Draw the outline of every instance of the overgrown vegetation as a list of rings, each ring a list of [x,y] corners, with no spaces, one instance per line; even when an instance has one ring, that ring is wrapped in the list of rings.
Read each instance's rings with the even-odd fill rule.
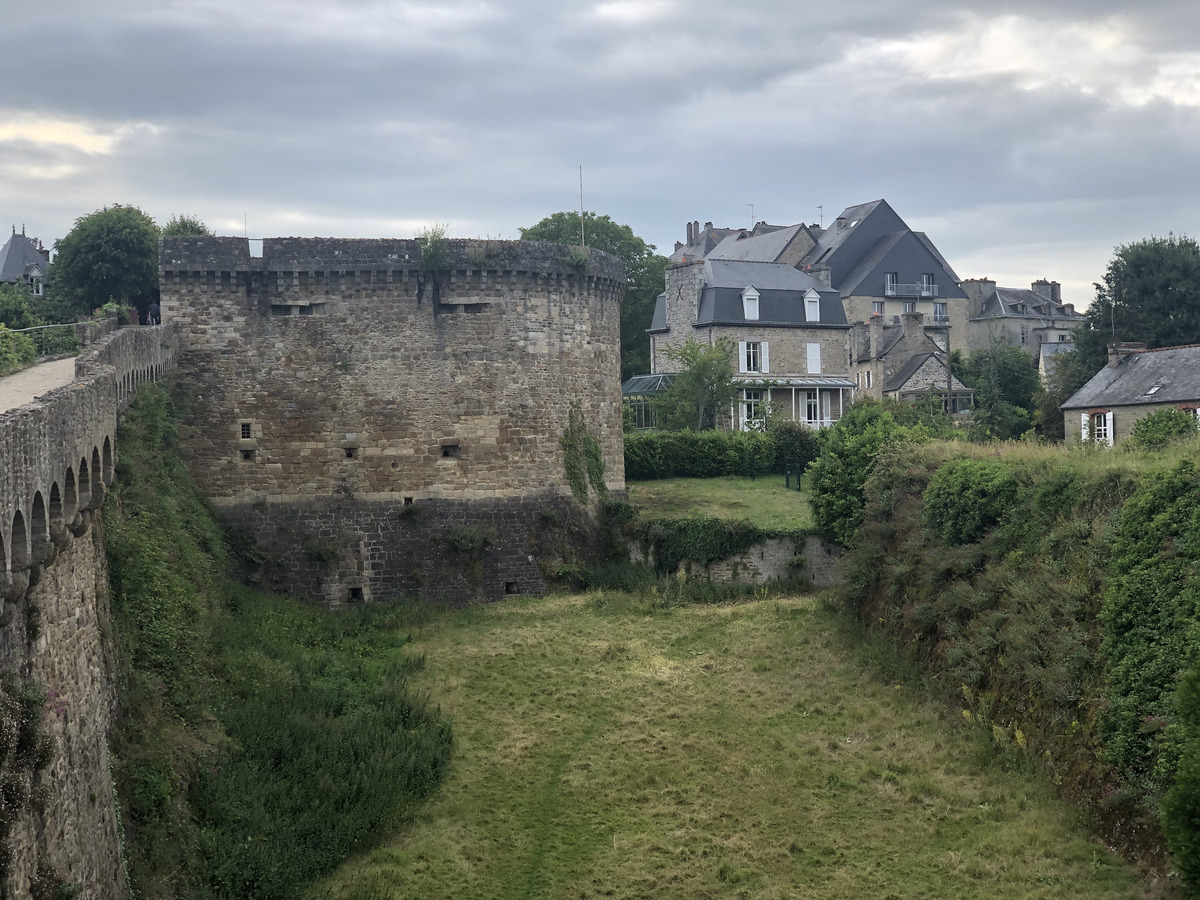
[[[43,725],[47,697],[34,683],[10,675],[0,681],[0,881],[7,884],[12,860],[10,840],[11,830],[24,813],[39,809],[39,794],[35,787],[51,756],[51,744]]]
[[[1197,891],[1194,836],[1199,796],[1193,682],[1180,680],[1200,659],[1200,482],[1187,446],[1162,456],[1015,446],[987,451],[962,444],[907,444],[886,447],[866,484],[865,518],[849,562],[846,600],[863,621],[897,636],[902,645],[961,698],[965,716],[991,729],[998,739],[1042,760],[1066,792],[1095,814],[1108,840],[1161,874],[1165,866],[1157,822],[1160,818],[1179,869]]]
[[[1108,851],[1089,841],[1075,811],[1012,763],[982,764],[974,727],[948,718],[909,684],[880,678],[857,661],[857,648],[808,597],[778,596],[729,604],[679,605],[659,594],[591,590],[587,595],[511,600],[450,613],[418,636],[414,649],[428,661],[416,678],[455,719],[461,756],[421,820],[369,854],[354,857],[305,900],[382,900],[386,898],[565,897],[629,899],[650,897],[871,898],[1128,898],[1136,895],[1130,875]]]
[[[761,528],[773,530],[809,529],[812,524],[807,492],[785,486],[782,474],[768,477],[750,478],[731,476],[707,479],[681,478],[629,483],[628,487],[630,502],[647,514],[659,518],[669,518],[699,515],[730,519],[747,519]]]
[[[627,481],[636,481],[679,477],[708,478],[727,476],[753,477],[770,471],[775,465],[776,445],[772,437],[762,432],[738,432],[710,430],[701,432],[689,431],[651,431],[626,434],[624,438],[625,454],[625,476]]]
[[[0,375],[7,374],[29,366],[34,362],[36,355],[34,343],[26,334],[17,333],[0,323]]]
[[[597,438],[589,430],[583,413],[581,401],[577,399],[570,402],[568,417],[568,425],[561,441],[564,465],[572,494],[579,503],[588,504],[588,486],[602,502],[607,496],[607,486],[604,479],[605,471],[602,449]]]
[[[331,612],[288,599],[260,595],[232,584],[225,575],[231,564],[229,545],[180,460],[175,416],[169,398],[159,387],[141,387],[118,436],[122,457],[105,508],[115,627],[120,652],[123,713],[114,748],[131,883],[140,897],[293,898],[305,884],[401,825],[440,779],[447,760],[450,736],[445,720],[407,687],[408,675],[421,661],[407,651],[402,610],[386,607]]]

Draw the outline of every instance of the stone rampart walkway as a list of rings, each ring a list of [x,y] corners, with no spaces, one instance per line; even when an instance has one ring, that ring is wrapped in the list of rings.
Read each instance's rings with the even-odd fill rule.
[[[75,376],[75,358],[71,357],[37,365],[13,374],[0,378],[0,414],[30,402],[38,397],[73,381]]]

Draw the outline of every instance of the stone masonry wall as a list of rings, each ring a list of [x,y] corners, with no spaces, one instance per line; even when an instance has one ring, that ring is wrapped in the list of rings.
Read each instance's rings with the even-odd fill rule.
[[[44,720],[52,748],[49,764],[36,781],[38,802],[22,813],[10,832],[8,868],[3,874],[4,896],[29,897],[31,879],[49,872],[78,888],[80,898],[122,897],[126,891],[121,871],[107,742],[116,697],[107,634],[107,576],[98,513],[113,475],[117,419],[137,384],[156,378],[173,365],[175,349],[172,329],[165,326],[121,329],[102,338],[76,360],[76,380],[26,405],[0,415],[0,675],[15,684],[28,679],[48,696]]]
[[[841,549],[819,537],[810,535],[800,543],[790,538],[768,538],[740,554],[702,566],[695,563],[687,564],[686,570],[690,578],[704,578],[718,584],[759,585],[774,581],[798,580],[819,589],[840,585],[843,581]],[[631,558],[636,562],[644,562],[639,547],[631,546]],[[803,561],[798,567],[792,562],[798,557]]]
[[[415,240],[267,239],[261,258],[249,256],[247,241],[229,238],[172,238],[161,243],[160,286],[164,322],[178,324],[193,402],[182,436],[195,480],[215,504],[262,541],[278,543],[284,534],[321,534],[334,545],[320,575],[295,569],[294,582],[279,584],[315,598],[337,601],[355,581],[365,597],[380,599],[401,593],[414,582],[372,537],[381,533],[380,518],[406,504],[454,511],[454,521],[470,519],[456,504],[479,502],[480,522],[491,522],[495,506],[528,511],[522,501],[556,504],[571,495],[561,445],[573,403],[602,450],[607,488],[624,491],[619,365],[619,308],[625,278],[619,262],[595,251],[582,261],[562,246],[529,242],[445,241],[423,251]],[[513,561],[497,582],[541,585]],[[449,596],[440,582],[426,581],[421,593]],[[292,547],[279,558],[295,559],[300,548]]]

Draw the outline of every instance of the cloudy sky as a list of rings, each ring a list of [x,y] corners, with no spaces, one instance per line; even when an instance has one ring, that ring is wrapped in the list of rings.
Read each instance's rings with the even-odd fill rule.
[[[578,167],[582,164],[586,206],[626,224],[668,254],[690,218],[736,228],[757,219],[783,224],[833,218],[844,206],[885,197],[912,227],[926,231],[962,277],[989,276],[1016,287],[1042,276],[1064,282],[1064,299],[1086,305],[1115,244],[1169,232],[1200,235],[1200,4],[1178,0],[1086,0],[965,2],[625,0],[594,2],[515,0],[0,0],[4,38],[0,61],[0,222],[52,241],[80,216],[111,202],[136,204],[161,222],[180,212],[199,216],[220,233],[261,235],[408,236],[432,222],[447,224],[450,237],[516,237],[518,227],[579,203]]]

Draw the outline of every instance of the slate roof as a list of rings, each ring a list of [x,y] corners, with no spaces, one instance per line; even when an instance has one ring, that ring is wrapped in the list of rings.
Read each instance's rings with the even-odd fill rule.
[[[765,262],[776,262],[798,233],[806,229],[804,223],[775,229],[753,236],[745,236],[743,232],[726,237],[707,255],[706,259],[720,259]]]
[[[704,283],[695,324],[699,326],[718,324],[744,324],[758,326],[828,327],[849,327],[839,292],[830,289],[809,275],[784,264],[709,259],[704,263]],[[753,286],[759,293],[759,320],[745,320],[741,294],[746,286]],[[811,288],[820,294],[820,322],[806,322],[803,297]]]
[[[1114,367],[1107,365],[1061,406],[1063,410],[1150,404],[1167,404],[1200,401],[1200,345],[1181,346],[1133,352]]]
[[[666,295],[665,292],[657,296],[650,329],[647,329],[647,333],[663,332],[668,330],[666,315]]]
[[[815,265],[827,260],[851,235],[859,223],[886,202],[881,199],[846,208],[839,216],[838,220],[846,220],[846,225],[842,227],[832,226],[824,231],[817,243],[804,258],[803,263]]]
[[[903,327],[899,324],[883,326],[878,357],[883,359],[890,352],[903,336]],[[871,361],[869,346],[865,342],[856,362],[866,363]],[[933,347],[937,346],[926,334],[925,338]]]
[[[982,299],[980,315],[972,319],[1007,317],[1030,318],[1044,319],[1049,318],[1064,318],[1081,320],[1085,317],[1083,313],[1066,309],[1063,303],[1056,303],[1030,289],[1018,289],[997,287],[994,292]]]
[[[839,288],[845,297],[853,296],[860,284],[886,257],[905,236],[906,232],[901,231],[887,235],[879,240],[863,258],[842,281]]]
[[[36,241],[14,232],[10,238],[0,250],[0,283],[11,283],[23,281],[34,265],[39,266],[44,273],[48,267],[47,260],[37,248]]]

